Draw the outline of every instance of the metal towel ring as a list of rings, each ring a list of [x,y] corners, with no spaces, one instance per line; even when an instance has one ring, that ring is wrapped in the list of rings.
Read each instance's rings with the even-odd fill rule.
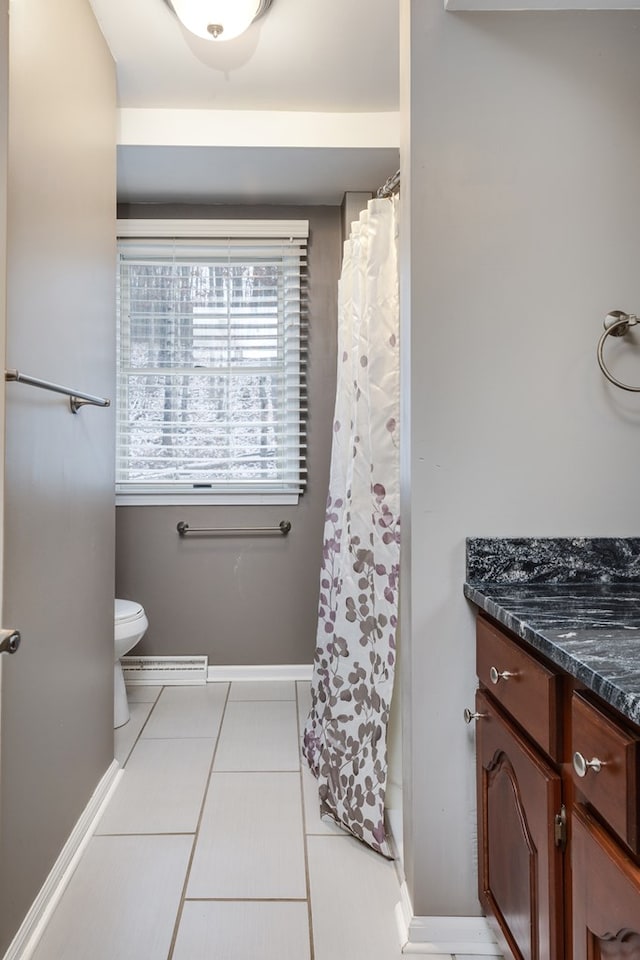
[[[604,375],[611,383],[624,390],[631,392],[640,392],[640,386],[633,386],[625,384],[614,377],[606,366],[603,354],[604,344],[608,336],[620,337],[627,334],[630,327],[640,323],[640,318],[635,315],[630,315],[623,311],[614,310],[607,315],[604,321],[605,330],[598,343],[597,352],[598,363]]]

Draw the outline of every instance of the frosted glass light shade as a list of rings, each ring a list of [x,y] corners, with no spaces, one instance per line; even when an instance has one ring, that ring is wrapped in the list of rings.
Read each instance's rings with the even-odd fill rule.
[[[175,13],[188,30],[198,36],[208,40],[223,41],[232,39],[240,35],[250,26],[258,11],[261,0],[171,0]]]

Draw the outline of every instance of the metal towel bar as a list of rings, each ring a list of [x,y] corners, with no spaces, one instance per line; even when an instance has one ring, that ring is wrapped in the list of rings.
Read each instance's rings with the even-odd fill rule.
[[[259,527],[233,528],[229,527],[221,528],[191,527],[188,523],[181,521],[177,523],[177,532],[182,537],[188,534],[195,533],[207,534],[215,536],[230,536],[279,533],[284,536],[288,535],[291,529],[292,525],[290,521],[282,520],[277,527]]]
[[[110,400],[68,388],[55,383],[24,375],[15,369],[7,369],[5,373],[5,382],[16,382],[47,390],[70,397],[69,405],[72,413],[77,413],[80,407],[88,404],[103,407],[110,407]]]

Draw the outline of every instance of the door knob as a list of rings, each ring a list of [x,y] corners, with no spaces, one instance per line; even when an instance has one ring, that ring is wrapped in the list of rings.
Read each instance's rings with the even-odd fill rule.
[[[21,641],[21,637],[19,631],[12,629],[0,629],[0,653],[6,653],[13,654],[17,651]]]

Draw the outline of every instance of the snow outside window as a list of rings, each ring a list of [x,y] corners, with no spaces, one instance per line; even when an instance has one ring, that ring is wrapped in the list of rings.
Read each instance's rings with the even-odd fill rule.
[[[304,489],[306,477],[306,382],[307,327],[306,310],[306,221],[186,221],[178,234],[176,221],[120,221],[118,284],[118,360],[116,485],[117,503],[254,502],[294,502]],[[162,235],[163,230],[173,230],[173,236]]]

